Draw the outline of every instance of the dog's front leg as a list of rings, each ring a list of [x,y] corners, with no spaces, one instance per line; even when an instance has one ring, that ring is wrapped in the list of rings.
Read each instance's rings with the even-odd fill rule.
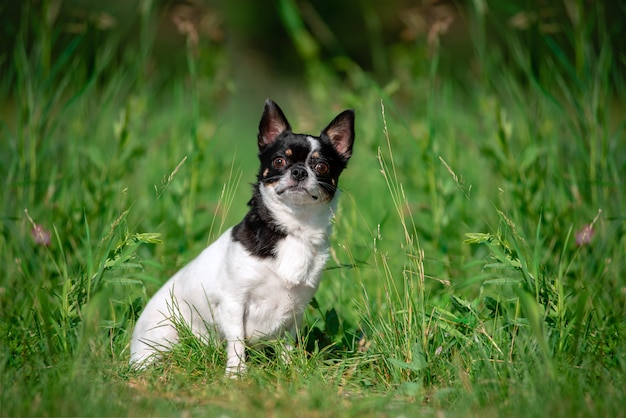
[[[245,370],[245,345],[243,341],[243,337],[238,339],[231,339],[227,340],[227,355],[226,376],[232,378],[236,378],[240,376]]]
[[[225,373],[227,377],[236,378],[240,376],[245,370],[245,362],[246,358],[245,349],[245,307],[237,301],[224,304],[221,316],[224,323],[222,327],[223,335],[226,341],[226,347],[227,361]]]

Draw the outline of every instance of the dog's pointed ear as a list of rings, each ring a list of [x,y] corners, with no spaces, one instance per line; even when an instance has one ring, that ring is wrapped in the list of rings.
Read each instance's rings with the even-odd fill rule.
[[[354,141],[354,131],[355,111],[350,109],[342,112],[322,131],[322,135],[326,135],[330,140],[335,149],[340,155],[346,161],[352,156],[352,148]]]
[[[272,99],[267,99],[265,102],[263,114],[259,125],[258,140],[259,148],[262,148],[274,142],[280,134],[286,131],[291,131],[291,128],[284,114],[278,105]]]

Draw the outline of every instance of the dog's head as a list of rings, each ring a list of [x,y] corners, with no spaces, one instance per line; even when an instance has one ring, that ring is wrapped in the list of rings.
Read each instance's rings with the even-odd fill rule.
[[[334,196],[337,189],[338,179],[351,156],[354,139],[354,110],[346,110],[341,113],[317,136],[293,133],[285,116],[276,103],[269,99],[265,103],[264,111],[259,126],[258,143],[261,166],[258,176],[258,182],[263,194],[268,194],[274,199],[289,205],[312,205],[329,202]]]

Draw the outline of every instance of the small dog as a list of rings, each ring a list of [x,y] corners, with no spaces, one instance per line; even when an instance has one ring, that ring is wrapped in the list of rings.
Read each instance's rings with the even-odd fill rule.
[[[317,136],[293,133],[285,115],[275,102],[267,99],[259,126],[258,141],[260,168],[249,205],[249,211],[241,222],[228,230],[198,256],[174,275],[149,301],[138,320],[132,337],[130,364],[142,369],[179,340],[173,317],[183,319],[197,337],[206,337],[212,328],[227,344],[227,375],[236,376],[245,369],[245,343],[281,337],[288,331],[295,335],[305,309],[318,287],[322,270],[328,257],[330,224],[336,204],[338,179],[351,157],[354,138],[354,110],[344,110]]]

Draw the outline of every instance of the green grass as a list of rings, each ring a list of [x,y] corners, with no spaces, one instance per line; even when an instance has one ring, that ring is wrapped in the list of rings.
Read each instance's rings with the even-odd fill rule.
[[[243,416],[623,416],[626,380],[626,274],[625,125],[620,110],[626,97],[623,84],[613,76],[615,61],[607,42],[596,49],[587,40],[586,28],[573,28],[574,59],[546,37],[545,61],[552,71],[537,71],[528,67],[523,44],[510,39],[514,71],[505,71],[497,54],[487,55],[480,15],[472,21],[477,51],[485,74],[461,83],[441,69],[437,44],[427,57],[418,44],[400,53],[393,81],[381,86],[351,62],[323,63],[290,1],[279,2],[288,31],[312,70],[300,87],[276,94],[295,129],[315,132],[346,106],[357,109],[357,135],[354,156],[341,181],[342,195],[332,238],[332,255],[321,286],[308,311],[289,364],[281,360],[283,341],[250,350],[249,371],[239,380],[224,379],[225,355],[219,341],[200,342],[182,327],[183,340],[161,363],[141,373],[127,367],[130,333],[143,305],[165,280],[228,227],[242,218],[256,170],[256,128],[262,107],[248,104],[246,93],[222,91],[223,62],[188,50],[185,75],[156,86],[135,61],[112,64],[113,42],[102,47],[92,74],[85,73],[82,60],[71,51],[83,48],[81,39],[69,45],[59,60],[50,60],[51,31],[41,30],[28,49],[24,41],[15,47],[11,77],[5,82],[0,147],[0,266],[0,416],[137,416],[142,415]],[[588,224],[594,231],[591,241],[577,246],[577,235]]]

